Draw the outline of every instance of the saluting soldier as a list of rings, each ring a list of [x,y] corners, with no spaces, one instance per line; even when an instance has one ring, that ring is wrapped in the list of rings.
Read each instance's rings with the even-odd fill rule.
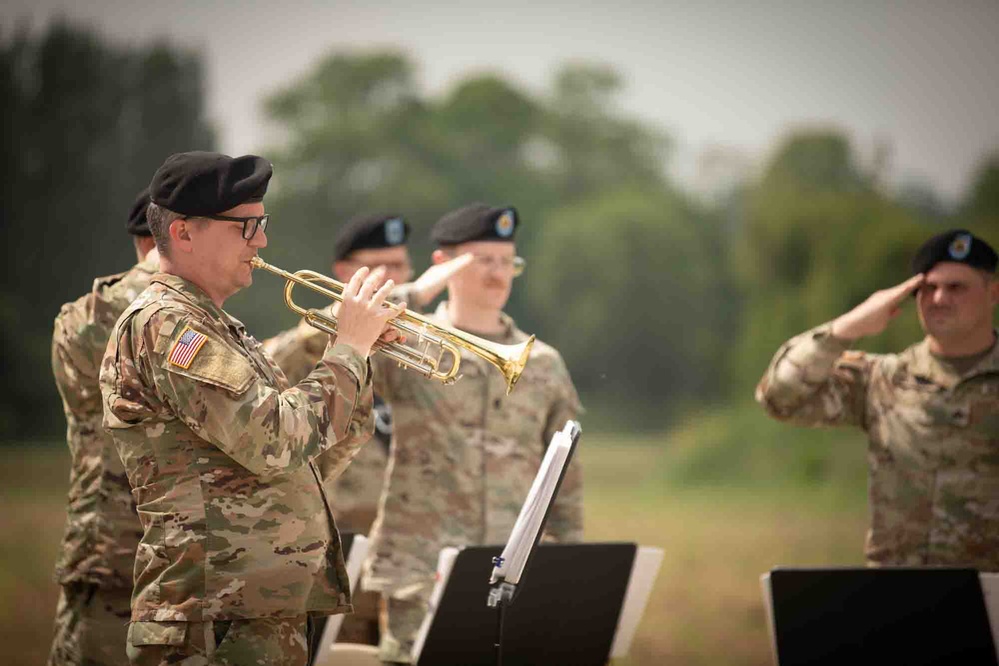
[[[225,299],[252,283],[251,261],[266,244],[268,219],[262,201],[272,172],[270,163],[253,155],[234,158],[216,153],[194,152],[170,156],[151,179],[148,221],[159,251],[162,271],[117,321],[104,358],[100,379],[106,419],[133,489],[143,533],[138,549],[127,651],[132,664],[235,664],[258,663],[306,664],[308,616],[350,612],[351,600],[337,530],[321,480],[339,473],[372,431],[371,379],[367,359],[375,340],[395,338],[387,323],[397,310],[382,305],[393,283],[374,289],[379,275],[359,270],[345,288],[339,335],[310,374],[293,387],[242,324],[222,309]]]
[[[467,265],[472,257],[462,257],[430,269],[415,282],[410,282],[413,273],[407,242],[411,227],[402,216],[394,214],[374,214],[355,217],[337,231],[334,237],[333,277],[346,284],[359,268],[384,269],[384,278],[397,284],[389,298],[394,301],[408,303],[410,308],[419,311],[442,291],[450,275]],[[347,469],[327,486],[337,525],[342,530],[368,535],[376,514],[389,452],[392,424],[390,406],[376,394],[374,400],[376,442],[362,448]],[[321,358],[328,336],[303,320],[297,326],[265,341],[264,347],[292,383],[304,378]],[[340,630],[338,640],[354,643],[378,644],[378,596],[372,592],[354,595],[355,613],[346,618]]]
[[[50,666],[83,665],[98,666],[128,664],[124,644],[129,615],[135,552],[142,532],[125,472],[111,437],[103,429],[99,379],[100,365],[114,324],[129,304],[150,284],[151,277],[158,269],[158,255],[146,219],[148,192],[145,188],[132,204],[125,227],[133,242],[138,263],[126,272],[96,279],[90,292],[63,306],[55,320],[52,344],[52,368],[67,422],[67,442],[71,457],[66,527],[54,578],[62,587],[56,614],[54,639],[49,659]]]
[[[975,567],[984,570],[999,570],[999,357],[992,317],[999,298],[999,283],[996,279],[997,254],[985,241],[964,230],[952,230],[929,239],[917,252],[912,263],[912,277],[897,286],[877,292],[848,313],[791,339],[779,349],[757,388],[756,397],[772,417],[802,425],[847,425],[859,427],[868,437],[870,523],[865,550],[869,565],[943,565]],[[913,293],[925,338],[900,354],[877,355],[849,349],[862,338],[882,332]]]
[[[372,545],[361,586],[383,594],[383,615],[380,657],[384,662],[410,663],[412,647],[426,611],[441,547],[504,543],[509,536],[553,433],[580,412],[580,402],[563,360],[555,349],[538,341],[513,394],[506,396],[506,379],[484,360],[464,351],[461,357],[461,381],[448,387],[401,368],[384,356],[375,357],[375,387],[393,409],[393,437],[386,484],[372,533]],[[523,260],[516,256],[515,235],[519,222],[515,208],[472,204],[445,215],[433,226],[432,237],[438,246],[431,257],[438,266],[463,255],[471,255],[470,263],[448,280],[448,300],[440,304],[433,316],[436,321],[502,344],[516,344],[528,338],[503,311],[515,278],[524,268]],[[570,464],[548,523],[549,536],[564,542],[580,541],[583,527],[581,468],[576,460]]]

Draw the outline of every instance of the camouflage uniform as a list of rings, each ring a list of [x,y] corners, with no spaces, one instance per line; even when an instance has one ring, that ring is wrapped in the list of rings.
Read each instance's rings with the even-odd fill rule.
[[[513,394],[506,396],[506,381],[490,363],[463,351],[460,381],[450,388],[399,367],[385,356],[374,356],[376,390],[390,402],[393,412],[393,439],[386,486],[372,534],[372,549],[366,564],[362,587],[382,592],[388,608],[380,655],[384,661],[407,662],[433,585],[439,551],[446,546],[501,544],[508,538],[552,435],[581,410],[578,397],[559,352],[539,341]],[[548,523],[549,536],[567,542],[582,540],[582,469],[577,461],[570,465]],[[505,344],[521,343],[528,337],[504,314],[504,332],[488,338]],[[445,302],[432,317],[437,321],[450,326]]]
[[[375,440],[363,447],[343,473],[325,485],[339,529],[367,535],[375,518],[388,459],[389,439],[391,435],[391,416],[387,405],[376,395],[374,399],[375,421]],[[293,385],[305,377],[320,359],[330,336],[302,320],[297,326],[263,342],[263,346]],[[355,589],[354,599],[355,613],[345,618],[338,634],[338,642],[378,644],[378,594],[371,592],[360,592]],[[408,285],[396,287],[390,298],[394,302],[416,302]]]
[[[369,364],[351,348],[339,344],[327,348],[322,361],[305,380],[290,389],[283,374],[241,324],[216,306],[201,289],[179,277],[160,273],[119,319],[105,354],[100,380],[105,409],[104,425],[112,434],[132,487],[144,533],[137,551],[129,643],[130,659],[141,664],[169,647],[196,649],[199,632],[207,634],[208,623],[266,618],[286,620],[300,627],[307,614],[324,615],[352,610],[339,537],[321,481],[341,472],[372,430]],[[287,635],[285,630],[274,633],[267,623],[259,623],[259,637]],[[242,636],[253,635],[258,622],[240,623]],[[301,663],[296,646],[284,663]]]
[[[792,339],[780,348],[758,387],[755,396],[772,417],[805,425],[856,425],[868,434],[870,526],[865,552],[870,565],[954,565],[999,570],[999,344],[967,371],[960,374],[931,354],[926,339],[897,355],[877,355],[848,350],[845,343],[833,337],[827,323]]]
[[[370,445],[364,446],[344,472],[326,486],[328,494],[339,529],[367,534],[375,517],[388,458],[387,447],[374,440]],[[286,375],[290,383],[297,383],[313,369],[321,358],[330,336],[302,321],[299,325],[263,342],[264,348]]]
[[[66,526],[54,577],[62,588],[56,616],[55,638],[49,660],[49,664],[127,664],[124,646],[131,594],[135,551],[142,533],[128,481],[113,441],[102,427],[103,412],[98,381],[101,363],[109,336],[119,316],[148,285],[159,264],[157,258],[142,261],[127,272],[95,280],[91,293],[63,306],[55,321],[52,344],[52,370],[63,402],[71,464]]]

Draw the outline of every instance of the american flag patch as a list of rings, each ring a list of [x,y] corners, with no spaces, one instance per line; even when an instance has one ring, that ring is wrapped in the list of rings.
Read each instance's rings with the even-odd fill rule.
[[[197,354],[207,340],[207,336],[195,331],[187,326],[184,331],[171,350],[169,356],[170,363],[184,369],[188,369]]]

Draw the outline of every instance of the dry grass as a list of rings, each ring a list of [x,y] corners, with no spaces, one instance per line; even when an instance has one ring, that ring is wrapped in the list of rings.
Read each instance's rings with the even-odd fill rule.
[[[628,666],[670,664],[771,664],[757,576],[775,565],[858,564],[866,518],[863,497],[852,497],[843,505],[832,492],[801,490],[763,491],[719,486],[679,490],[663,482],[670,460],[664,441],[658,438],[629,439],[607,436],[588,436],[580,453],[586,474],[588,540],[632,541],[664,548],[665,560],[629,659]],[[8,465],[0,471],[0,493],[4,508],[0,521],[0,664],[43,664],[47,655],[57,592],[51,573],[63,524],[63,507],[68,459],[60,446],[7,448]]]

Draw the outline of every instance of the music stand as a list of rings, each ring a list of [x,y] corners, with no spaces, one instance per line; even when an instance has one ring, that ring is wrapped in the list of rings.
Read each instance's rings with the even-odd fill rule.
[[[761,578],[776,661],[781,666],[871,663],[882,665],[927,666],[931,664],[960,664],[964,666],[997,666],[997,659],[978,571],[971,569],[919,568],[790,569],[776,568]]]
[[[636,560],[637,546],[631,543],[603,543],[599,544],[542,544],[536,550],[531,562],[531,574],[518,585],[516,613],[506,616],[503,657],[505,666],[604,666],[611,653]],[[450,569],[438,584],[440,593],[431,603],[431,612],[414,650],[414,661],[419,666],[469,666],[494,664],[496,610],[483,603],[490,589],[486,574],[501,551],[500,546],[477,546],[451,550],[452,563]],[[644,607],[644,597],[636,600]]]

